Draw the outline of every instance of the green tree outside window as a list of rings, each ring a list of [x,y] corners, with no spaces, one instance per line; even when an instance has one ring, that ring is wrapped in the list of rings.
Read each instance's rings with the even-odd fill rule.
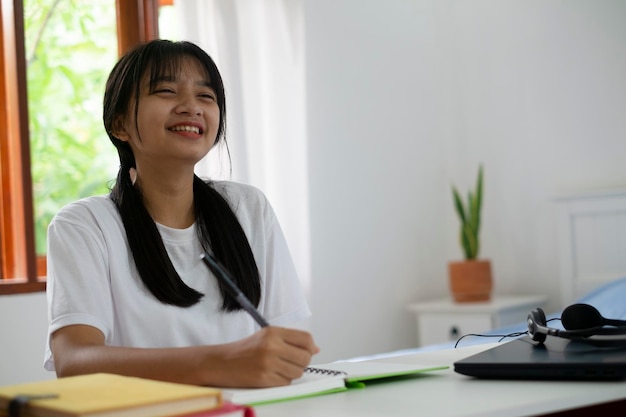
[[[62,206],[85,196],[107,193],[118,168],[116,152],[110,143],[102,124],[102,98],[106,79],[117,58],[117,46],[115,0],[24,0],[24,16],[32,176],[35,219],[35,233],[37,254],[46,253],[46,230],[52,218]]]

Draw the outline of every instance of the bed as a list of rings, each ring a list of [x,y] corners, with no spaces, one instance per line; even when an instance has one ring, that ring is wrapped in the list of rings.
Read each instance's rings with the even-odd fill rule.
[[[583,303],[593,305],[604,317],[626,320],[626,189],[597,191],[561,196],[555,199],[558,243],[559,265],[560,310],[548,316],[548,318],[560,318],[561,312],[565,307],[574,303]],[[526,331],[526,322],[522,321],[517,325],[493,330],[487,333],[496,334],[506,334]],[[557,320],[549,323],[551,327],[563,328]],[[473,340],[473,343],[486,342],[483,340]]]
[[[559,260],[561,303],[562,307],[587,297],[604,285],[626,276],[626,190],[609,190],[578,194],[559,198],[556,201],[557,211]],[[601,301],[598,294],[593,294],[597,302]],[[613,308],[617,306],[602,305],[603,308]],[[615,290],[615,287],[606,287],[606,291]],[[609,300],[602,300],[605,305]]]
[[[626,189],[597,191],[559,197],[555,199],[558,240],[559,266],[559,290],[561,298],[557,303],[561,308],[547,316],[547,320],[560,318],[562,310],[569,305],[576,303],[583,303],[592,305],[606,318],[626,320]],[[521,320],[517,324],[486,331],[481,333],[490,337],[465,336],[458,344],[463,346],[494,342],[501,339],[501,335],[519,335],[527,330],[526,320]],[[416,352],[447,349],[455,346],[456,341],[402,350],[391,353],[392,356]],[[550,327],[563,328],[558,319],[549,322]]]
[[[561,196],[555,199],[558,240],[559,266],[560,310],[548,316],[548,319],[560,317],[562,309],[574,303],[583,303],[593,305],[604,317],[626,320],[626,189],[597,191]],[[527,324],[522,320],[519,324],[486,332],[493,335],[506,334],[525,331]],[[491,338],[473,338],[463,343],[494,342]],[[562,328],[558,320],[550,322],[551,327]]]

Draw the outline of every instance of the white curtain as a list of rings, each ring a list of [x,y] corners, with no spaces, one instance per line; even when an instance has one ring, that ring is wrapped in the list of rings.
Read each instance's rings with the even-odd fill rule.
[[[301,0],[176,0],[175,5],[179,19],[179,39],[193,41],[207,51],[217,63],[225,83],[227,104],[227,136],[232,162],[232,178],[225,148],[215,149],[197,167],[198,174],[215,178],[223,178],[252,184],[264,191],[275,209],[291,250],[301,281],[308,288],[310,278],[305,107],[304,32]]]

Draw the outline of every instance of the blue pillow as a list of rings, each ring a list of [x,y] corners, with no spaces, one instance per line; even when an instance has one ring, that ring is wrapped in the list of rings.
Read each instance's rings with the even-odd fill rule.
[[[606,318],[626,320],[626,277],[625,277],[601,286],[592,291],[578,300],[577,302],[592,305]]]

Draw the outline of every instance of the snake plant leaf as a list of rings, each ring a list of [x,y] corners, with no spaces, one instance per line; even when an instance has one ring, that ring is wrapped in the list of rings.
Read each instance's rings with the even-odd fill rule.
[[[470,225],[466,225],[463,232],[464,236],[464,251],[467,259],[471,260],[472,259],[476,259],[478,252],[478,241],[475,229]]]
[[[459,194],[458,190],[453,186],[452,188],[456,211],[458,215],[460,218],[462,224],[465,224],[466,220],[465,210],[464,209],[462,201]]]
[[[458,191],[453,185],[452,188],[455,208],[461,222],[460,235],[460,242],[464,252],[465,258],[469,260],[477,258],[480,247],[479,234],[481,222],[481,218],[480,214],[482,206],[483,186],[483,168],[481,164],[476,184],[476,190],[468,192],[467,199],[467,207],[465,207]]]
[[[464,253],[465,259],[470,259],[471,253],[469,252],[469,248],[470,246],[468,237],[466,233],[465,234],[465,229],[461,229],[460,234],[459,233],[461,246],[462,248]]]
[[[483,169],[482,164],[479,168],[479,170],[476,187],[475,207],[472,209],[474,217],[474,221],[473,222],[475,226],[476,232],[476,236],[478,239],[478,232],[480,228],[481,218],[482,201],[483,189]]]

